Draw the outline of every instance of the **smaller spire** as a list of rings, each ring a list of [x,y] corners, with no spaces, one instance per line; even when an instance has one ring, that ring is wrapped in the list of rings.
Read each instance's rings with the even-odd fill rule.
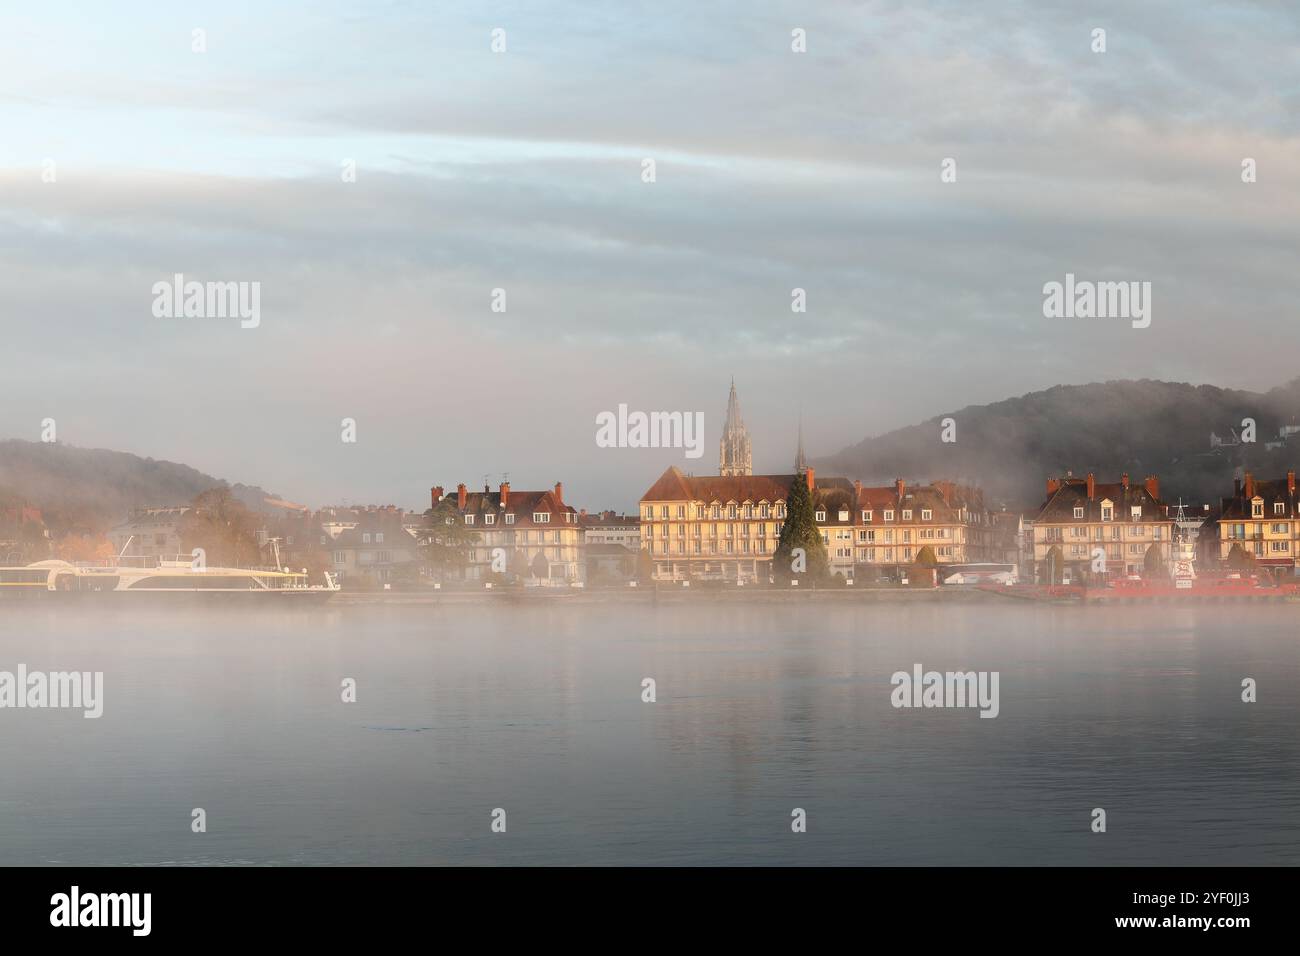
[[[804,449],[802,427],[802,411],[800,410],[799,418],[797,452],[795,467],[796,474],[805,474],[808,468]]]

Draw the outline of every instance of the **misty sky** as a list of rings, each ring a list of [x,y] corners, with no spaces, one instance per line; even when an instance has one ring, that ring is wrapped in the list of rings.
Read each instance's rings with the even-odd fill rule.
[[[55,417],[61,441],[174,460],[316,505],[344,500],[426,507],[428,486],[510,475],[516,489],[562,482],[577,506],[629,508],[667,464],[713,474],[730,375],[735,376],[759,471],[789,470],[801,405],[810,456],[943,412],[1061,383],[1148,377],[1264,390],[1296,375],[1300,213],[1300,8],[1286,3],[684,3],[126,3],[3,4],[0,44],[0,437],[39,438],[42,418]],[[677,451],[596,448],[595,415],[618,407],[705,412],[705,457],[690,463]],[[179,271],[192,279],[262,283],[261,327],[242,330],[237,319],[155,319],[151,285]],[[1044,319],[1042,285],[1065,276],[1152,282],[1153,321]],[[791,288],[807,289],[808,313],[791,314]],[[357,419],[357,444],[340,442],[341,418]],[[1241,183],[1242,158],[1258,161],[1258,183]],[[958,182],[939,182],[944,157],[957,159]],[[808,53],[791,53],[792,28],[807,30]],[[489,310],[494,287],[507,289],[508,312]],[[1107,29],[1107,53],[1091,52],[1093,28]],[[490,52],[491,30],[506,30],[507,53]],[[641,182],[644,157],[657,160],[657,182]],[[207,53],[192,53],[192,29],[206,30]],[[356,183],[341,180],[347,159],[357,162]]]

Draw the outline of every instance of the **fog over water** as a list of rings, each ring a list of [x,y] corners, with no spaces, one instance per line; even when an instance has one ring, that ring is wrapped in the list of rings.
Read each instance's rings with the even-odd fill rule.
[[[1300,864],[1300,647],[1293,606],[1112,609],[967,603],[792,600],[782,604],[643,601],[329,605],[291,611],[170,609],[28,601],[0,604],[0,669],[104,671],[104,714],[96,721],[69,710],[0,709],[0,864]],[[889,676],[919,663],[926,669],[1000,671],[1000,714],[983,720],[974,709],[894,709]],[[1242,678],[1258,681],[1258,703],[1241,702]],[[191,809],[207,811],[207,833],[191,833]],[[807,833],[791,833],[791,810],[807,810]],[[1094,807],[1107,811],[1107,833],[1090,832]],[[342,703],[340,681],[357,680],[357,702]],[[507,833],[491,833],[491,812],[507,810]],[[656,680],[657,702],[641,702],[641,681]]]

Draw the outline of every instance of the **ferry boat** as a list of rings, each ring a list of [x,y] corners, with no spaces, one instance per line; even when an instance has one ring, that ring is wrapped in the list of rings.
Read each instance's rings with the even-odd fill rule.
[[[262,596],[266,598],[277,595],[299,599],[329,597],[339,590],[339,583],[326,571],[323,584],[311,585],[305,572],[224,567],[205,567],[191,559],[129,558],[118,556],[105,565],[93,565],[53,559],[22,566],[0,567],[0,595],[53,593],[126,592],[160,595]]]

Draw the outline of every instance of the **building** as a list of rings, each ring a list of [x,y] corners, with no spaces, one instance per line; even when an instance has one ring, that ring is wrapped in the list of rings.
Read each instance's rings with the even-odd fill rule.
[[[407,526],[404,512],[392,505],[379,507],[321,509],[316,518],[319,527],[316,546],[329,552],[330,570],[341,583],[365,586],[379,586],[418,580],[421,560],[419,542]],[[295,535],[292,541],[285,541],[294,555],[300,544]]]
[[[750,439],[740,414],[734,379],[730,391],[726,416],[720,447],[719,475],[730,477],[752,475],[752,452]]]
[[[583,531],[583,542],[586,582],[624,582],[633,578],[637,572],[637,560],[640,549],[640,521],[636,515],[621,515],[609,510],[591,515],[584,510],[579,511],[579,523]]]
[[[1235,479],[1232,498],[1224,498],[1215,519],[1206,521],[1202,532],[1206,539],[1206,547],[1199,553],[1216,559],[1226,565],[1235,545],[1253,558],[1256,565],[1289,575],[1295,575],[1300,551],[1300,501],[1297,497],[1296,472],[1290,469],[1282,479],[1257,480],[1247,471],[1242,479]]]
[[[982,490],[944,480],[910,488],[904,479],[898,478],[891,486],[866,488],[856,482],[858,507],[855,524],[857,576],[868,579],[895,572],[916,562],[922,549],[928,547],[938,565],[990,561],[993,554],[993,528],[991,516],[984,507]]]
[[[181,536],[183,518],[191,509],[187,506],[137,509],[130,511],[125,521],[113,528],[108,536],[115,553],[128,557],[171,558],[188,553],[183,548]]]
[[[482,492],[469,492],[463,483],[458,485],[455,497],[444,497],[442,486],[431,488],[432,507],[435,512],[451,512],[448,518],[459,522],[474,536],[464,577],[471,581],[487,581],[495,573],[510,576],[532,585],[565,585],[583,582],[585,570],[583,553],[584,533],[577,511],[564,503],[562,482],[547,491],[519,491],[511,489],[509,482],[502,482],[495,493],[487,485]]]
[[[1048,478],[1046,485],[1046,499],[1034,519],[1034,558],[1039,578],[1045,581],[1063,577],[1067,569],[1075,582],[1094,575],[1094,560],[1104,559],[1105,575],[1141,574],[1149,554],[1158,557],[1162,566],[1168,567],[1174,522],[1164,501],[1159,498],[1159,479],[1149,475],[1142,484],[1131,484],[1128,474],[1123,474],[1119,483],[1098,483],[1090,472],[1085,478]]]
[[[795,475],[751,475],[689,476],[673,465],[640,498],[641,546],[653,562],[656,580],[709,579],[735,581],[767,580],[771,558],[775,551],[785,513],[786,497]]]

